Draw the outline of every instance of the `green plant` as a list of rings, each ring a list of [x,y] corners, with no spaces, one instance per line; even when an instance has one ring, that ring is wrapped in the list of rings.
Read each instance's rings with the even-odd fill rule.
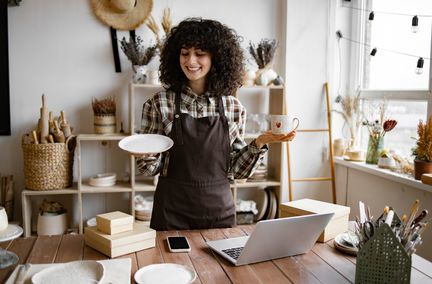
[[[101,115],[99,116],[108,115],[115,115],[116,111],[116,105],[114,97],[109,97],[99,100],[95,98],[92,99],[92,106],[94,114],[95,115]]]
[[[432,117],[431,115],[425,124],[423,121],[419,121],[419,123],[417,127],[417,132],[418,136],[415,149],[414,149],[413,153],[416,157],[417,159],[428,162],[432,162]]]

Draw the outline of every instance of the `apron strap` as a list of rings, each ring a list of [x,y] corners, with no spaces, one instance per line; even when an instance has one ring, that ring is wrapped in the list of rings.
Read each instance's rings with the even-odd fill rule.
[[[225,123],[227,128],[228,128],[228,136],[229,134],[229,128],[228,121],[225,115],[225,112],[223,104],[222,96],[218,96],[218,109],[219,115]],[[227,167],[227,177],[229,174],[231,160],[231,157],[230,152],[232,151],[229,151],[227,157],[227,163],[226,161]]]
[[[177,93],[176,91],[175,96],[175,111],[174,120],[175,126],[178,145],[183,145],[182,127],[181,124],[181,113],[180,109],[181,97],[181,93]]]

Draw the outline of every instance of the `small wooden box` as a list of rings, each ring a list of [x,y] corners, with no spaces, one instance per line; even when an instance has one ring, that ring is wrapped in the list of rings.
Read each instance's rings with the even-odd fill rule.
[[[133,230],[113,235],[101,233],[95,226],[91,227],[86,227],[84,232],[85,244],[112,258],[148,248],[154,247],[155,245],[156,231],[142,224],[135,223],[133,226]]]
[[[97,215],[96,218],[97,229],[102,232],[110,235],[133,230],[133,224],[134,220],[133,216],[119,211],[115,211],[113,212]]]
[[[288,217],[306,215],[317,213],[327,213],[331,212],[335,214],[330,221],[323,232],[317,240],[321,242],[325,242],[333,238],[338,234],[348,231],[348,222],[350,210],[350,207],[309,199],[302,199],[281,204],[280,209],[280,217]]]

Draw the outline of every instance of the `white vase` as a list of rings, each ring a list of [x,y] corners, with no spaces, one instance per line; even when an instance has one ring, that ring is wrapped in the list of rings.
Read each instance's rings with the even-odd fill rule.
[[[143,65],[142,66],[138,65],[133,65],[132,70],[133,68],[134,73],[132,77],[132,79],[133,83],[138,84],[145,84],[147,81],[147,66]]]
[[[37,226],[37,232],[38,236],[45,235],[58,235],[63,234],[66,232],[67,228],[67,215],[68,214],[64,213],[63,214],[55,215],[38,215]]]

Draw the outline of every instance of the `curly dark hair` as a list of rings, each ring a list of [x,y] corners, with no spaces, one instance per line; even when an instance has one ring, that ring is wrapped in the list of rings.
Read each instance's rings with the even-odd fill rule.
[[[234,95],[237,89],[241,86],[244,69],[243,66],[244,55],[239,43],[242,39],[234,30],[217,21],[213,20],[198,18],[187,18],[171,29],[166,39],[161,52],[161,63],[159,68],[160,74],[160,79],[165,88],[177,92],[181,92],[187,86],[188,80],[181,68],[179,61],[181,49],[194,47],[210,53],[212,66],[207,76],[207,84],[206,89],[210,94],[218,96],[227,95]]]

